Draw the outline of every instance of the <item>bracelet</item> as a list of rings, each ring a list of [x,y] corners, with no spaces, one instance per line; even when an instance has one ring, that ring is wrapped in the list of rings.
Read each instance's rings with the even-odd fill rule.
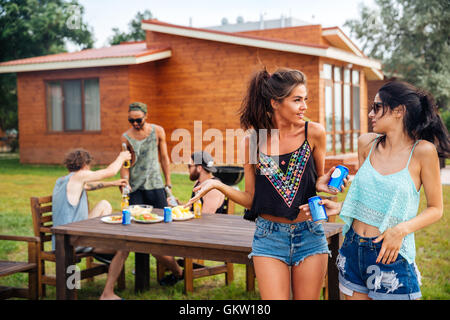
[[[172,185],[167,185],[166,183],[165,187],[167,187],[171,189],[172,189]]]

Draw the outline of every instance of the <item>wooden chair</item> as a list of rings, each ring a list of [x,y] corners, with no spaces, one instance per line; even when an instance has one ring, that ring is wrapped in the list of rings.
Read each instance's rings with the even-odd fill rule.
[[[56,277],[53,275],[46,275],[45,262],[56,262],[55,251],[46,249],[45,246],[46,243],[51,245],[52,239],[51,226],[52,228],[52,196],[36,197],[32,197],[30,198],[34,232],[35,236],[40,239],[38,268],[39,280],[39,297],[45,297],[46,293],[46,285],[56,286]],[[86,268],[80,272],[80,280],[87,279],[93,282],[93,277],[101,274],[108,273],[109,266],[103,263],[95,263],[93,260],[94,253],[90,252],[91,253],[75,253],[76,263],[80,263],[83,258],[86,258]],[[123,268],[118,280],[118,290],[125,290],[125,268]]]
[[[24,288],[0,286],[0,299],[6,299],[13,297],[26,298],[36,300],[38,299],[38,263],[39,245],[40,239],[37,237],[30,237],[7,235],[0,235],[0,240],[19,241],[23,241],[28,242],[28,262],[6,261],[0,259],[0,277],[6,276],[21,272],[28,272],[28,288]]]
[[[225,263],[220,265],[214,266],[205,266],[202,268],[194,269],[193,264],[195,263],[203,265],[205,260],[194,259],[185,257],[184,260],[184,276],[185,292],[194,292],[194,284],[193,286],[194,279],[221,274],[225,274],[225,284],[228,285],[234,280],[234,271],[233,264],[228,262],[223,262]],[[163,278],[167,269],[161,263],[157,261],[157,277],[158,281]],[[231,207],[234,208],[234,206],[230,206],[228,198],[226,196],[225,200],[225,209],[227,210],[226,214],[234,213],[230,209]]]

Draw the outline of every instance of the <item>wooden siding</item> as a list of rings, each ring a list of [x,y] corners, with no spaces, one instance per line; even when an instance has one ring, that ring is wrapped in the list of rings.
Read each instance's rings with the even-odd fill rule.
[[[135,101],[147,103],[149,110],[149,122],[161,125],[165,130],[168,144],[169,154],[179,141],[172,141],[172,133],[177,129],[188,129],[193,139],[194,121],[202,121],[202,135],[210,128],[218,129],[222,136],[226,137],[226,129],[240,129],[238,112],[251,75],[265,66],[271,73],[281,66],[300,70],[306,74],[309,100],[306,116],[310,119],[325,125],[323,82],[320,78],[320,70],[324,62],[344,66],[342,62],[311,56],[196,39],[147,31],[147,44],[169,46],[173,52],[171,58],[158,61],[129,66],[18,73],[18,87],[20,154],[22,163],[62,163],[65,153],[74,147],[83,147],[92,153],[97,164],[108,164],[117,156],[120,135],[129,127],[127,120],[128,103]],[[98,76],[100,88],[101,118],[101,131],[97,133],[47,133],[46,110],[45,81],[56,79],[74,79]],[[320,44],[327,44],[321,36],[321,26],[287,28],[283,37],[277,30],[265,30],[264,34],[255,31],[248,34]],[[361,130],[367,132],[367,80],[361,72]],[[218,163],[226,163],[227,154],[217,154],[213,153]],[[201,149],[209,145],[214,141],[203,141]],[[192,138],[189,153],[194,151],[194,142]],[[225,142],[221,149],[226,150]],[[234,149],[236,154],[237,140]]]
[[[322,37],[322,29],[321,25],[308,25],[306,26],[300,26],[283,28],[269,29],[240,32],[240,34],[247,35],[259,36],[273,39],[294,41],[304,43],[323,45],[331,45],[328,41]]]
[[[168,140],[169,152],[179,142],[170,140],[172,132],[178,128],[188,129],[193,137],[194,121],[202,120],[203,135],[208,128],[218,129],[225,138],[226,129],[240,129],[238,111],[245,93],[249,79],[254,72],[266,66],[270,73],[281,67],[285,67],[299,69],[306,74],[308,81],[308,94],[311,98],[308,107],[307,116],[314,121],[318,121],[319,108],[318,93],[318,57],[295,54],[195,39],[162,34],[148,31],[147,40],[149,45],[164,43],[171,47],[173,54],[171,58],[165,61],[155,63],[157,80],[154,107],[154,121],[164,126]],[[218,163],[225,162],[227,154],[220,155],[212,153]],[[201,148],[205,148],[212,141],[204,141]],[[192,152],[195,146],[192,140]],[[227,149],[224,143],[223,150]]]

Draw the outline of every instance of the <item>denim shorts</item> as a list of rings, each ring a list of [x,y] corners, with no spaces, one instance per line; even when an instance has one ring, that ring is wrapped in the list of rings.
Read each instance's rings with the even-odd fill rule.
[[[370,298],[378,300],[411,300],[421,298],[420,285],[420,274],[415,263],[409,264],[406,259],[399,254],[395,262],[389,264],[375,263],[381,249],[382,241],[378,243],[372,243],[377,237],[361,237],[351,228],[346,234],[342,247],[339,249],[339,256],[337,257],[336,264],[339,270],[339,285],[341,292],[351,297],[355,291],[356,292],[367,294]]]
[[[256,227],[252,247],[252,251],[248,257],[256,256],[271,257],[282,261],[291,266],[297,266],[307,257],[317,254],[331,254],[327,242],[323,225],[309,221],[300,222],[291,224],[274,222],[258,217],[256,220]]]

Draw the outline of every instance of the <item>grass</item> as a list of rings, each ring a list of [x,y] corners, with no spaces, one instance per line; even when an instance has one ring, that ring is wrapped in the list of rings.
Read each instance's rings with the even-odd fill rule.
[[[56,178],[68,174],[63,166],[41,165],[20,165],[17,155],[0,155],[0,234],[33,235],[29,198],[33,196],[51,195]],[[168,300],[173,299],[211,299],[215,300],[238,299],[259,299],[258,291],[250,293],[246,292],[245,281],[245,265],[234,264],[234,281],[230,286],[225,286],[225,278],[223,274],[194,280],[194,294],[183,295],[183,282],[180,282],[173,287],[165,288],[160,286],[156,280],[156,266],[155,259],[151,257],[150,264],[151,278],[149,291],[136,295],[134,291],[134,276],[131,272],[134,268],[134,253],[131,253],[125,264],[127,289],[118,294],[126,299]],[[0,241],[0,259],[9,260],[26,261],[27,257],[26,244],[20,242]],[[185,202],[190,199],[193,183],[186,174],[172,174],[173,193],[180,201]],[[100,200],[107,199],[111,204],[114,211],[120,211],[120,194],[117,188],[106,188],[88,193],[91,207]],[[106,279],[106,275],[102,275],[95,278],[94,282],[82,281],[79,299],[97,299],[102,292]],[[0,285],[26,286],[27,282],[27,274],[16,274],[11,276],[0,278]],[[47,286],[47,299],[55,299],[56,295],[54,287]],[[46,267],[54,274],[54,264],[49,263]],[[241,206],[236,205],[236,214],[244,212]],[[217,265],[217,262],[206,261],[206,265]],[[108,180],[118,179],[119,175]],[[239,188],[243,188],[242,181]]]
[[[41,196],[51,194],[57,178],[66,174],[66,169],[61,166],[39,165],[20,165],[17,155],[10,155],[0,154],[0,234],[33,235],[29,200],[30,196]],[[168,300],[175,299],[194,299],[223,300],[260,299],[257,288],[255,292],[247,293],[245,287],[245,266],[234,264],[234,270],[235,279],[231,285],[225,286],[224,274],[194,280],[194,293],[184,295],[182,281],[170,288],[160,287],[156,281],[156,266],[154,257],[150,259],[151,271],[150,290],[139,294],[134,294],[134,276],[131,272],[134,268],[134,254],[130,253],[126,263],[126,281],[127,289],[117,293],[126,299]],[[422,288],[423,299],[450,299],[450,285],[448,281],[450,273],[448,242],[449,234],[449,219],[447,209],[450,204],[450,186],[443,186],[445,212],[443,218],[437,223],[415,233],[417,253],[416,262],[422,274]],[[5,259],[23,261],[27,259],[26,244],[20,242],[0,241],[0,260]],[[88,193],[91,207],[102,199],[107,199],[111,204],[114,210],[120,211],[120,195],[117,188],[108,188]],[[179,174],[172,174],[173,192],[181,201],[187,201],[190,197],[193,183],[189,179],[187,175]],[[79,299],[97,299],[102,292],[106,279],[106,275],[101,275],[92,282],[82,281]],[[27,274],[17,274],[12,276],[0,278],[0,285],[27,286]],[[55,287],[47,286],[47,299],[55,299]],[[423,191],[421,193],[420,211],[427,207]],[[54,264],[48,264],[47,269],[54,271]],[[242,207],[236,205],[236,212],[243,212]],[[342,194],[338,197],[341,202],[346,196]],[[207,261],[207,265],[213,265],[218,263]],[[243,190],[243,180],[239,186]]]

